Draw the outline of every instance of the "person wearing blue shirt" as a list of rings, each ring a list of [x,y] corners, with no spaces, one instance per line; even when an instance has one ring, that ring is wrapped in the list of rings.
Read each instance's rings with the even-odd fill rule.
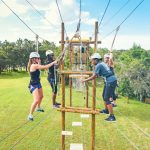
[[[86,79],[82,80],[82,82],[84,82],[95,79],[96,77],[100,77],[104,78],[105,82],[105,84],[103,92],[103,97],[105,108],[105,109],[100,111],[100,113],[110,114],[108,118],[104,119],[107,121],[115,121],[116,119],[113,113],[113,109],[110,99],[112,95],[113,91],[114,92],[117,85],[117,79],[116,77],[110,68],[106,63],[102,62],[102,57],[98,54],[100,53],[94,53],[91,57],[92,64],[96,67],[95,68],[94,72],[92,76]]]
[[[114,64],[112,51],[110,51],[110,52],[104,55],[104,62],[110,67],[111,71],[115,74],[114,69]],[[111,102],[113,107],[114,107],[118,106],[116,104],[117,95],[115,94],[115,90],[111,97],[111,101],[113,102]],[[117,85],[118,87],[118,84]]]

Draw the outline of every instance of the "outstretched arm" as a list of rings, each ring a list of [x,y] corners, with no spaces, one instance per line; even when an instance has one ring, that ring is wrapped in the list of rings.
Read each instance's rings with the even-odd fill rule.
[[[36,69],[47,69],[54,65],[55,64],[57,64],[57,61],[53,61],[52,63],[45,65],[36,64],[33,66],[35,70]]]
[[[82,82],[84,82],[92,80],[96,78],[98,76],[94,73],[93,75],[86,79],[82,80]]]

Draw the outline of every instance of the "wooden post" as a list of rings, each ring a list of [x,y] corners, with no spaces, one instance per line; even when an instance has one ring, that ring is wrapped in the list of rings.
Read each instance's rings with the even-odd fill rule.
[[[69,82],[70,90],[70,106],[72,106],[72,78],[69,78]]]
[[[89,96],[88,98],[89,94],[88,96],[89,89],[88,84],[84,85],[86,86],[86,106],[88,109],[88,100]]]
[[[92,140],[91,138],[91,150],[94,150],[95,148],[95,114],[92,114],[92,120],[91,131],[92,131],[91,136]],[[96,98],[95,100],[96,94],[96,79],[94,79],[93,84],[93,94],[92,105],[92,109],[95,110],[96,104]],[[98,22],[95,22],[95,39],[94,48],[94,52],[96,52],[97,46],[97,40],[98,26]]]
[[[62,89],[62,108],[65,107],[65,78],[64,74],[61,74],[61,83],[62,87],[61,85]],[[64,48],[64,23],[62,23],[61,26],[61,49],[63,52]],[[62,122],[61,120],[62,131],[66,130],[65,129],[65,112],[62,111],[61,114]],[[61,150],[65,150],[65,135],[61,135]],[[61,71],[64,70],[64,62],[62,62],[61,67]]]

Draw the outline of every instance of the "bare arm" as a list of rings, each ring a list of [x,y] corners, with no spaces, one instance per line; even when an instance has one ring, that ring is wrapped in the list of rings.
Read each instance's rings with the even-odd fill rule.
[[[98,76],[94,73],[93,75],[86,79],[82,80],[82,82],[84,82],[92,80],[96,78]]]
[[[114,68],[113,55],[111,51],[110,52],[109,62],[108,65],[113,68]]]
[[[52,63],[46,65],[34,64],[32,65],[30,71],[35,71],[37,69],[41,69],[39,70],[43,69],[47,69],[51,67],[52,66],[57,63],[57,61],[53,61]]]

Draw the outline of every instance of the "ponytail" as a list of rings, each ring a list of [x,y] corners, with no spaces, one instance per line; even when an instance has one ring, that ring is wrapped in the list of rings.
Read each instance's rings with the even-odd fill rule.
[[[33,58],[29,59],[27,68],[28,72],[30,72],[30,68],[33,63],[33,59],[31,59]]]

